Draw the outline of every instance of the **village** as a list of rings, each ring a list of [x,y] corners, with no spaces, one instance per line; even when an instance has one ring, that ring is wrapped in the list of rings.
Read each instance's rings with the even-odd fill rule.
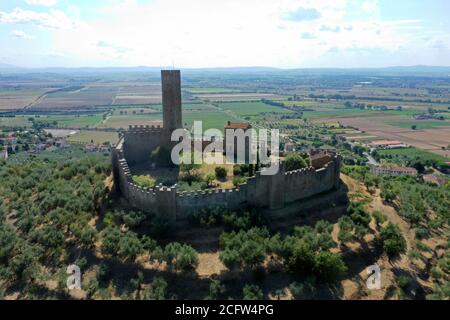
[[[13,156],[19,154],[25,154],[31,156],[40,154],[44,152],[59,152],[57,151],[68,149],[75,146],[82,149],[85,152],[97,152],[105,154],[109,154],[111,147],[110,143],[97,144],[92,141],[88,143],[83,143],[72,141],[68,141],[67,136],[53,136],[52,133],[38,129],[31,129],[27,130],[21,130],[13,131],[3,130],[0,134],[0,160],[6,161]]]

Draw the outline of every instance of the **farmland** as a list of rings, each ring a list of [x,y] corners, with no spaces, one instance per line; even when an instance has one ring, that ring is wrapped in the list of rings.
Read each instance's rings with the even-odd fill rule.
[[[361,139],[397,139],[421,149],[445,156],[449,153],[446,149],[449,140],[450,98],[448,79],[430,77],[426,78],[410,76],[399,79],[396,75],[370,75],[370,72],[353,74],[317,74],[300,71],[257,73],[223,73],[217,72],[205,73],[190,71],[183,74],[183,110],[184,126],[189,128],[195,120],[202,120],[205,128],[222,128],[227,121],[249,121],[259,125],[269,123],[300,127],[306,124],[338,123],[359,129]],[[38,124],[55,128],[94,129],[126,129],[130,125],[144,125],[161,124],[162,116],[160,74],[156,69],[147,72],[109,73],[100,74],[90,73],[61,74],[51,77],[45,74],[24,75],[18,74],[0,78],[0,112],[10,110],[8,117],[0,117],[0,128],[32,127],[31,117]],[[445,120],[414,121],[413,116],[419,113],[426,113],[431,109]],[[285,107],[263,103],[264,99],[278,104],[282,103]]]
[[[68,140],[70,142],[84,143],[88,143],[92,142],[97,144],[101,144],[105,142],[116,143],[117,143],[118,139],[118,134],[115,132],[110,132],[91,130],[81,130],[81,131],[75,134],[70,136]]]

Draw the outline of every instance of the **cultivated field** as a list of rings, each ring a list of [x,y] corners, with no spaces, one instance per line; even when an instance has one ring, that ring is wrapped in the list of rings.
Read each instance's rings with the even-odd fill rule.
[[[450,150],[441,150],[449,145],[450,137],[450,127],[437,127],[429,129],[412,130],[411,128],[402,128],[393,126],[386,123],[391,118],[382,116],[383,117],[376,117],[364,118],[360,117],[342,118],[338,120],[342,125],[354,127],[369,133],[379,138],[384,139],[399,140],[416,147],[425,150],[448,157],[450,157]],[[319,122],[336,121],[336,119],[320,119]]]
[[[117,143],[119,138],[117,132],[93,131],[95,130],[81,130],[81,131],[75,134],[70,136],[68,139],[69,142],[88,143],[92,142],[97,144],[101,144],[105,142],[116,143]]]

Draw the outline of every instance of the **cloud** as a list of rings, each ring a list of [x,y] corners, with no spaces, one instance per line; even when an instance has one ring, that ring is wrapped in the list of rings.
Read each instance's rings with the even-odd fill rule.
[[[341,30],[340,26],[334,26],[322,25],[320,29],[320,31],[331,32],[340,32]]]
[[[73,29],[78,27],[79,23],[66,15],[63,11],[57,10],[51,10],[48,12],[44,12],[42,13],[29,10],[24,10],[20,8],[16,8],[9,13],[0,11],[0,23],[19,24],[31,24],[50,29]]]
[[[314,8],[306,8],[300,7],[294,11],[292,11],[285,15],[284,18],[286,20],[298,22],[306,21],[310,21],[319,19],[321,17],[321,13],[317,10]]]
[[[17,38],[29,40],[34,39],[34,37],[29,35],[23,31],[19,30],[14,30],[10,33],[13,37]]]
[[[301,38],[304,39],[316,39],[316,36],[312,33],[308,32],[304,32],[303,34],[302,32]]]
[[[54,6],[57,2],[57,0],[26,0],[25,2],[30,5],[40,6],[44,6],[49,7]]]
[[[96,45],[101,48],[114,50],[113,51],[117,54],[124,54],[128,52],[132,51],[132,49],[124,47],[118,46],[114,44],[101,40],[99,41],[98,41]]]

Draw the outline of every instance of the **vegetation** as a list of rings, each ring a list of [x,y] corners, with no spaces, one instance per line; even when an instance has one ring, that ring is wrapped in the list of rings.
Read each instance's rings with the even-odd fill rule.
[[[299,155],[295,153],[289,153],[285,158],[284,162],[286,171],[291,171],[301,169],[307,167],[307,164],[304,158],[303,158]]]
[[[400,230],[398,226],[391,223],[389,223],[386,227],[382,229],[380,235],[383,242],[383,246],[384,250],[390,259],[398,257],[401,254],[406,252],[406,241]]]

